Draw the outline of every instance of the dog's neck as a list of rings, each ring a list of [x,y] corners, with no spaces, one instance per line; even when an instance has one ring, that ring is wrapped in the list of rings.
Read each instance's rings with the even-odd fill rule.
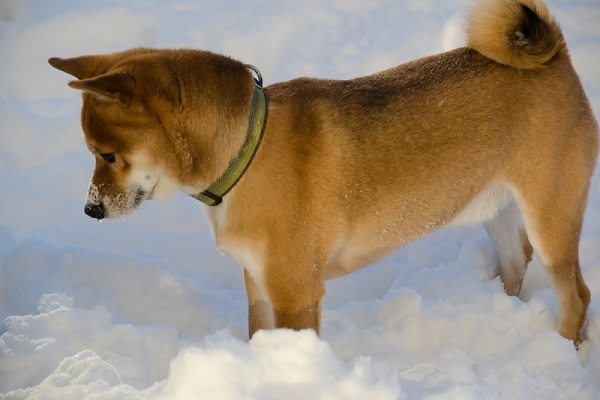
[[[204,191],[191,196],[209,206],[217,206],[222,202],[223,198],[236,184],[240,180],[252,161],[261,142],[266,123],[268,105],[266,94],[262,86],[262,79],[259,72],[253,66],[248,67],[257,73],[258,79],[255,79],[255,84],[252,96],[249,118],[248,129],[246,134],[246,138],[237,156],[230,161],[229,165],[223,174],[218,178]]]

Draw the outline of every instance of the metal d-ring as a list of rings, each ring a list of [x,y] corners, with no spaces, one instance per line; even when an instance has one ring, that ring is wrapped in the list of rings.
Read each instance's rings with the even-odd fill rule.
[[[258,68],[250,64],[246,64],[246,67],[252,71],[256,74],[256,78],[254,78],[254,80],[257,85],[257,86],[262,87],[263,83],[262,75],[261,74]]]

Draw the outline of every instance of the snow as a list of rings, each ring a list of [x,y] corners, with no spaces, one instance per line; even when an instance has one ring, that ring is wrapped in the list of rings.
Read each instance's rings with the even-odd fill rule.
[[[0,396],[4,399],[341,399],[600,399],[600,177],[594,176],[580,247],[582,269],[593,296],[580,350],[556,333],[559,307],[537,257],[528,271],[521,299],[505,295],[498,277],[495,249],[480,227],[444,229],[403,248],[384,261],[327,284],[321,338],[310,331],[295,332],[283,330],[258,333],[250,342],[246,338],[246,300],[240,266],[217,253],[199,203],[180,193],[161,203],[147,202],[126,220],[96,222],[83,214],[83,201],[94,163],[83,142],[79,122],[80,95],[65,85],[69,77],[47,66],[46,58],[115,51],[137,46],[202,48],[230,55],[259,67],[267,84],[303,75],[343,78],[374,72],[409,60],[460,46],[468,1],[315,0],[253,1],[77,1],[1,0],[0,5],[0,315]],[[600,116],[600,4],[595,0],[551,0],[548,4],[562,26],[575,64],[595,111]]]

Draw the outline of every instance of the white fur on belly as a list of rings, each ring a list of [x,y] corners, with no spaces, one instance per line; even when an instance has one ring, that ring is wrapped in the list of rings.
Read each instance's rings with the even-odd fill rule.
[[[450,226],[468,225],[472,225],[490,220],[495,216],[510,203],[514,201],[514,197],[512,191],[508,187],[501,185],[495,185],[485,189],[480,193],[458,214],[450,221]]]

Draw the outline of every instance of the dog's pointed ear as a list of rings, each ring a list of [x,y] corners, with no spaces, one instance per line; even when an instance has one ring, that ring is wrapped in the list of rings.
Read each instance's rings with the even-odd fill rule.
[[[81,57],[67,58],[50,58],[48,61],[50,65],[59,70],[69,74],[79,79],[85,79],[93,77],[98,74],[98,69],[103,60],[103,56],[79,56]]]
[[[126,106],[130,106],[134,99],[135,80],[128,72],[120,72],[118,73],[110,73],[87,79],[72,81],[68,83],[70,87],[90,94],[100,99],[105,100],[119,102]]]

